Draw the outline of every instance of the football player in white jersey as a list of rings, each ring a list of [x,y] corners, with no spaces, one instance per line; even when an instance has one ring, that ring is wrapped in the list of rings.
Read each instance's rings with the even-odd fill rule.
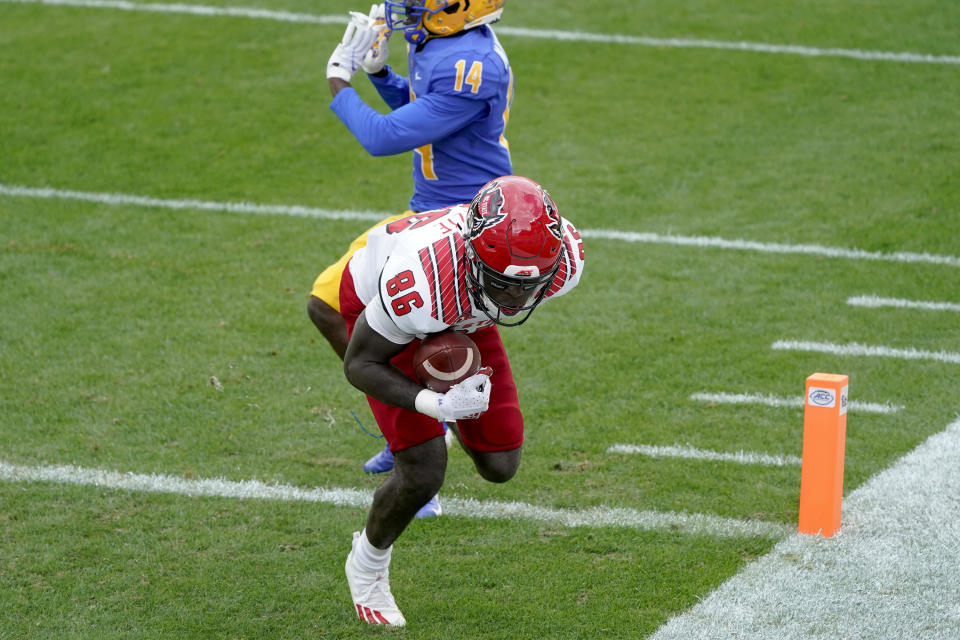
[[[392,546],[423,504],[438,492],[444,480],[447,454],[441,420],[454,425],[454,431],[482,477],[495,483],[511,480],[520,463],[523,434],[523,419],[510,366],[497,326],[520,326],[541,302],[567,293],[579,282],[585,259],[580,234],[570,222],[561,217],[550,195],[537,183],[521,176],[503,176],[485,184],[471,203],[413,215],[370,230],[366,245],[354,252],[340,281],[341,311],[350,333],[343,366],[348,380],[365,394],[378,424],[395,456],[394,471],[375,493],[364,530],[357,533],[345,569],[358,616],[368,623],[402,625],[405,621],[389,589],[389,565]],[[413,374],[412,357],[422,337],[449,329],[467,332],[481,350],[482,371],[442,394],[424,388]]]
[[[411,151],[413,188],[408,211],[387,221],[420,211],[428,211],[470,201],[482,185],[498,176],[512,174],[511,152],[505,135],[513,94],[513,74],[506,54],[491,26],[501,18],[505,0],[391,0],[373,5],[368,15],[353,14],[342,40],[328,61],[328,82],[333,98],[331,108],[366,150],[377,156]],[[308,308],[311,319],[342,359],[346,343],[346,329],[339,314],[338,288],[341,272],[355,249],[366,242],[366,233],[357,238],[345,255],[321,273],[314,283]],[[391,112],[382,114],[367,105],[352,87],[352,77],[362,68]],[[404,76],[387,65],[390,36],[396,31],[407,43],[407,68]],[[389,449],[382,449],[362,466],[369,474],[391,471],[394,461]],[[418,515],[422,517],[440,514],[440,503],[434,498]]]

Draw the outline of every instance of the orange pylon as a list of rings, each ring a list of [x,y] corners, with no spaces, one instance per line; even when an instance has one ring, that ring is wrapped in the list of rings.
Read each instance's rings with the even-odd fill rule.
[[[815,373],[806,379],[806,387],[799,515],[799,533],[831,537],[840,530],[841,520],[847,408],[849,383],[847,375]]]

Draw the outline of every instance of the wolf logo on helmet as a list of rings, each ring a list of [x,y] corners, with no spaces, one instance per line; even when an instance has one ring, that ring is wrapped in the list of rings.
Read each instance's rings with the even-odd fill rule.
[[[387,24],[389,29],[403,32],[406,40],[412,44],[419,44],[431,37],[449,36],[485,24],[489,24],[498,21],[502,15],[504,0],[386,0],[385,7]]]
[[[498,181],[494,180],[483,187],[474,199],[470,206],[469,228],[468,237],[474,238],[485,230],[502,222],[505,216],[502,212],[504,201],[503,193]]]

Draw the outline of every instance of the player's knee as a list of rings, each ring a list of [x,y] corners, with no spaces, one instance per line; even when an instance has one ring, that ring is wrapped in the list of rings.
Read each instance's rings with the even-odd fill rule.
[[[520,459],[520,448],[510,451],[486,453],[475,456],[475,466],[482,477],[489,482],[500,483],[506,482],[514,477],[519,467]]]
[[[481,476],[487,481],[495,483],[504,483],[513,478],[517,470],[517,466],[506,466],[498,465],[482,467],[478,465],[477,468]]]

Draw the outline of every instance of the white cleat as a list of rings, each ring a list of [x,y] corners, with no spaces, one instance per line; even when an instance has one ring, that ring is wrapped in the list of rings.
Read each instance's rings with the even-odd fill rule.
[[[390,590],[388,569],[378,572],[372,572],[364,571],[356,567],[353,561],[354,553],[352,549],[346,560],[345,571],[356,611],[360,619],[368,623],[376,625],[388,625],[398,627],[405,625],[405,618],[399,610]],[[354,532],[353,548],[356,547],[360,532]]]

